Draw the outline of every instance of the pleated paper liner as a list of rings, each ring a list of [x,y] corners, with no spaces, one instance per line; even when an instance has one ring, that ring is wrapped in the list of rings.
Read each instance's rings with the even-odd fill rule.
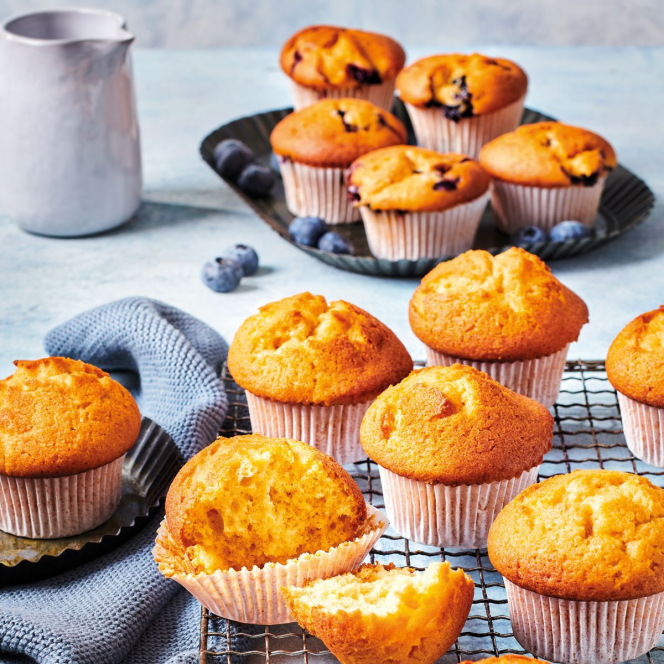
[[[617,392],[624,430],[626,444],[634,456],[649,464],[660,468],[664,467],[664,408],[660,408],[641,403]]]
[[[390,112],[394,99],[395,77],[380,84],[364,84],[350,88],[332,89],[318,89],[307,87],[291,81],[294,101],[294,108],[298,110],[311,105],[323,99],[330,99],[353,98],[366,100]]]

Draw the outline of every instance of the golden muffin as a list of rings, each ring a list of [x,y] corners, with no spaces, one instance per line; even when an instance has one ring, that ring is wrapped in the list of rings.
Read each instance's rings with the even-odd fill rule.
[[[474,592],[473,580],[461,570],[452,570],[448,562],[430,564],[422,573],[410,568],[397,568],[393,565],[365,564],[356,572],[312,582],[301,588],[287,587],[282,590],[293,615],[300,625],[322,641],[342,664],[402,664],[406,662],[432,664],[450,648],[459,634],[470,611]]]

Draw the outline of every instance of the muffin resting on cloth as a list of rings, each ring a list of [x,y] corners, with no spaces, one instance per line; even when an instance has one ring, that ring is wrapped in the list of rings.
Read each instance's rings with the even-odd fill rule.
[[[102,370],[80,361],[59,357],[49,357],[37,360],[14,362],[17,368],[14,374],[0,382],[0,529],[25,537],[40,538],[64,537],[86,531],[106,521],[115,510],[120,500],[122,460],[139,435],[141,418],[137,405],[129,392]]]
[[[323,25],[307,27],[294,34],[283,46],[280,57],[281,68],[292,81],[296,111],[323,98],[354,97],[367,100],[387,110],[392,109],[395,79],[405,62],[405,53],[398,43],[385,35],[347,28]]]
[[[664,491],[644,478],[627,473],[604,470],[588,470],[555,476],[522,492],[498,515],[489,533],[488,551],[491,562],[504,577],[515,636],[526,649],[539,657],[555,661],[602,662],[620,662],[635,659],[649,650],[658,641],[664,626]],[[586,629],[578,631],[577,624],[584,624]]]
[[[524,488],[537,481],[537,474],[544,455],[551,448],[553,418],[546,408],[537,402],[507,389],[482,372],[468,366],[458,364],[448,367],[433,367],[414,371],[400,383],[381,394],[367,412],[362,423],[361,440],[367,455],[378,464],[388,517],[393,528],[405,537],[427,545],[472,548],[484,545],[491,522],[500,509]]]
[[[316,637],[320,638],[342,664],[401,664],[407,662],[431,664],[446,652],[460,633],[471,607],[474,591],[472,579],[461,570],[452,570],[448,562],[430,564],[422,573],[410,568],[396,568],[392,563],[386,566],[365,564],[358,571],[322,580],[315,580],[300,588],[287,587],[282,590],[293,615],[298,623]]]
[[[426,344],[429,365],[447,365],[459,362],[468,364],[488,373],[507,387],[539,401],[548,407],[552,406],[558,394],[569,344],[577,339],[584,324],[588,322],[588,309],[582,299],[556,279],[547,265],[536,256],[520,248],[512,248],[496,257],[483,250],[469,251],[452,260],[438,265],[424,277],[410,301],[409,312],[410,325],[417,337]]]
[[[607,174],[616,166],[616,155],[611,145],[602,137],[586,129],[550,121],[523,125],[512,132],[500,136],[484,146],[479,157],[480,162],[494,180],[492,203],[496,223],[501,230],[511,233],[523,226],[534,225],[548,231],[561,220],[575,220],[594,228],[600,199]]]

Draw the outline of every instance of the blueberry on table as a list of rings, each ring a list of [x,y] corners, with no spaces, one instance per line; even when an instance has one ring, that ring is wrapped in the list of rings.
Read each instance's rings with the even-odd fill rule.
[[[520,246],[543,242],[547,241],[548,237],[546,232],[541,228],[533,226],[527,226],[521,228],[514,234],[510,237],[510,241],[516,246]]]
[[[255,274],[259,265],[259,257],[256,251],[250,246],[242,244],[237,244],[226,249],[223,253],[223,258],[228,258],[237,261],[242,267],[244,276],[251,276]]]
[[[237,183],[239,188],[248,196],[256,198],[268,196],[276,180],[274,173],[268,168],[255,164],[249,164],[242,172],[239,177]]]
[[[591,229],[580,222],[572,220],[565,220],[555,225],[550,232],[550,238],[552,241],[561,242],[589,237],[591,234]]]
[[[323,234],[320,238],[318,244],[318,248],[323,251],[331,252],[337,254],[354,254],[355,252],[353,245],[338,234],[338,233],[330,231]]]
[[[241,264],[236,260],[229,258],[216,258],[216,259],[205,263],[202,270],[201,276],[203,283],[215,292],[229,292],[233,290],[238,286],[243,275],[243,269]]]
[[[225,139],[216,145],[213,152],[214,161],[218,172],[224,177],[235,181],[241,173],[248,165],[254,161],[254,154],[248,146],[239,140],[233,139]]]
[[[317,247],[320,237],[328,230],[327,225],[322,219],[314,217],[297,217],[289,224],[289,234],[292,240],[300,244],[311,247]]]

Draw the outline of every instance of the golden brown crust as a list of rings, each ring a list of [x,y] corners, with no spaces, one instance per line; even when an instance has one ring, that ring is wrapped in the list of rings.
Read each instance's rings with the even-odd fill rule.
[[[664,408],[664,305],[657,309],[643,314],[635,318],[619,333],[610,346],[606,361],[607,376],[613,387],[629,398],[654,407]]]
[[[542,357],[559,351],[577,339],[583,325],[588,322],[588,310],[583,300],[557,280],[547,265],[536,256],[519,248],[512,248],[495,257],[483,250],[471,250],[451,260],[440,264],[425,276],[410,301],[409,312],[410,325],[417,337],[434,350],[465,359],[489,361],[514,361]]]
[[[398,385],[388,388],[368,409],[361,426],[361,444],[368,456],[381,466],[402,476],[424,482],[451,485],[470,485],[510,479],[540,464],[544,455],[551,447],[554,420],[546,407],[499,384],[486,374],[466,365],[455,364],[450,367],[436,366],[414,371]]]
[[[305,27],[292,36],[283,47],[280,56],[280,64],[283,71],[298,84],[317,89],[353,88],[366,84],[378,84],[394,78],[403,67],[405,60],[405,53],[398,43],[385,35],[369,32],[325,25]]]
[[[0,474],[18,477],[57,477],[77,474],[109,463],[125,454],[137,439],[140,430],[141,418],[137,405],[129,392],[102,370],[80,361],[61,357],[50,357],[31,361],[15,361],[16,372],[0,382]]]
[[[491,527],[488,538],[488,551],[491,562],[502,575],[521,587],[543,595],[566,599],[588,601],[627,600],[664,592],[664,490],[653,485],[645,478],[622,472],[603,470],[588,470],[555,476],[522,492],[501,511]]]
[[[396,86],[402,101],[421,108],[441,108],[450,117],[460,119],[489,113],[499,110],[520,99],[526,94],[528,83],[527,75],[515,62],[502,58],[492,58],[476,53],[470,55],[456,54],[436,55],[423,58],[406,67],[397,77]]]
[[[272,148],[277,155],[317,167],[347,167],[356,159],[371,150],[406,143],[407,133],[403,124],[395,116],[364,100],[354,99],[330,99],[321,101],[288,115],[275,126],[270,137]]]
[[[398,382],[412,370],[412,361],[404,346],[389,328],[360,308],[341,300],[327,303],[323,296],[302,293],[261,307],[258,313],[245,320],[236,333],[229,349],[228,366],[235,381],[242,387],[259,396],[287,403],[326,405],[358,403],[372,399],[390,385]]]
[[[523,125],[514,131],[500,136],[483,146],[479,156],[479,161],[492,177],[503,181],[527,186],[550,187],[592,186],[616,166],[616,155],[611,145],[602,137],[586,129],[551,121]]]
[[[349,194],[355,201],[356,206],[367,206],[373,210],[440,211],[475,200],[487,192],[490,182],[489,177],[476,161],[464,155],[449,153],[443,154],[419,147],[402,145],[385,148],[367,153],[352,163],[347,179]]]

